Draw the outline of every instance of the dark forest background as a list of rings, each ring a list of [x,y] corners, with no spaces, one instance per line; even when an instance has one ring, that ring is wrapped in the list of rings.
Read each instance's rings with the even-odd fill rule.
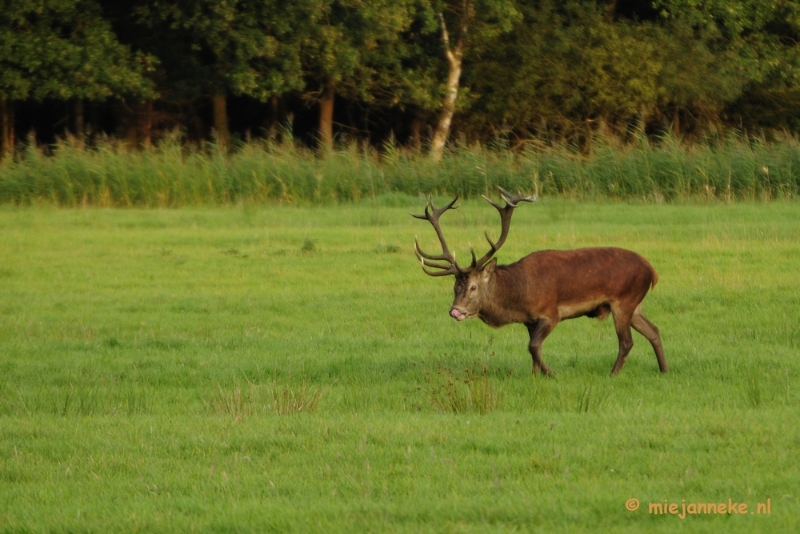
[[[48,144],[65,135],[89,140],[114,136],[136,146],[146,146],[177,130],[189,143],[212,139],[222,145],[252,138],[290,139],[311,146],[355,141],[377,147],[390,143],[424,150],[447,114],[447,95],[458,89],[448,133],[450,141],[489,143],[501,140],[510,148],[533,139],[587,147],[598,134],[625,143],[638,136],[666,134],[689,141],[726,131],[793,134],[800,128],[800,0],[723,0],[261,0],[0,0],[0,149],[8,154],[27,142]]]

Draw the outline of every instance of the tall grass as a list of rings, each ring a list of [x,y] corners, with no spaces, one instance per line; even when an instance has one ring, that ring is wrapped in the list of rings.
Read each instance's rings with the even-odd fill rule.
[[[227,415],[238,421],[247,416],[260,415],[270,412],[280,415],[287,415],[311,412],[315,411],[323,395],[323,391],[318,388],[311,388],[305,383],[299,388],[291,388],[285,385],[262,385],[249,382],[244,386],[236,382],[229,388],[224,388],[218,384],[217,389],[207,402],[208,412],[215,415]]]
[[[434,374],[426,370],[425,375],[426,390],[431,404],[436,411],[444,413],[472,413],[486,414],[499,408],[502,393],[495,380],[491,379],[486,366],[481,366],[480,372],[471,367],[464,369],[463,374],[455,371],[451,368],[440,365]]]
[[[105,140],[89,148],[68,138],[45,150],[31,144],[18,157],[0,162],[0,203],[25,205],[43,203],[64,206],[127,206],[172,207],[188,205],[222,205],[243,202],[265,202],[331,204],[395,194],[459,193],[468,198],[492,191],[497,186],[575,198],[637,198],[653,202],[697,199],[738,200],[765,200],[796,197],[800,192],[800,141],[790,136],[768,143],[760,139],[735,136],[688,145],[670,136],[623,147],[601,138],[588,156],[566,146],[548,146],[532,143],[519,151],[480,146],[455,146],[439,164],[418,152],[387,145],[382,152],[350,145],[322,158],[291,143],[276,144],[260,140],[242,144],[228,154],[212,144],[192,149],[175,136],[148,150],[132,150],[114,140]]]

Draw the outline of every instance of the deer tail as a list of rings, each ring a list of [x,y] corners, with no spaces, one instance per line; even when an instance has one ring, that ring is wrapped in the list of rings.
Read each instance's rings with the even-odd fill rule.
[[[650,270],[651,274],[651,288],[655,287],[658,281],[658,274],[656,270],[648,262],[648,266]]]

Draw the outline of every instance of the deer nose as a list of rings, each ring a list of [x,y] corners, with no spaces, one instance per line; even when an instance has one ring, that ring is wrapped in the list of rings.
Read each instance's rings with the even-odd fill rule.
[[[465,315],[460,311],[454,307],[450,310],[450,314],[453,318],[457,320],[461,320],[465,318]]]

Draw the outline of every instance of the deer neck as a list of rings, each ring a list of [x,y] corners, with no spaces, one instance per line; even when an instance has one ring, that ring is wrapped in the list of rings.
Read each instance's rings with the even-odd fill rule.
[[[520,287],[520,281],[513,269],[506,266],[498,266],[495,271],[489,283],[489,295],[479,313],[479,318],[488,325],[496,328],[508,324],[525,322],[527,315],[518,296],[523,294],[524,288]]]

